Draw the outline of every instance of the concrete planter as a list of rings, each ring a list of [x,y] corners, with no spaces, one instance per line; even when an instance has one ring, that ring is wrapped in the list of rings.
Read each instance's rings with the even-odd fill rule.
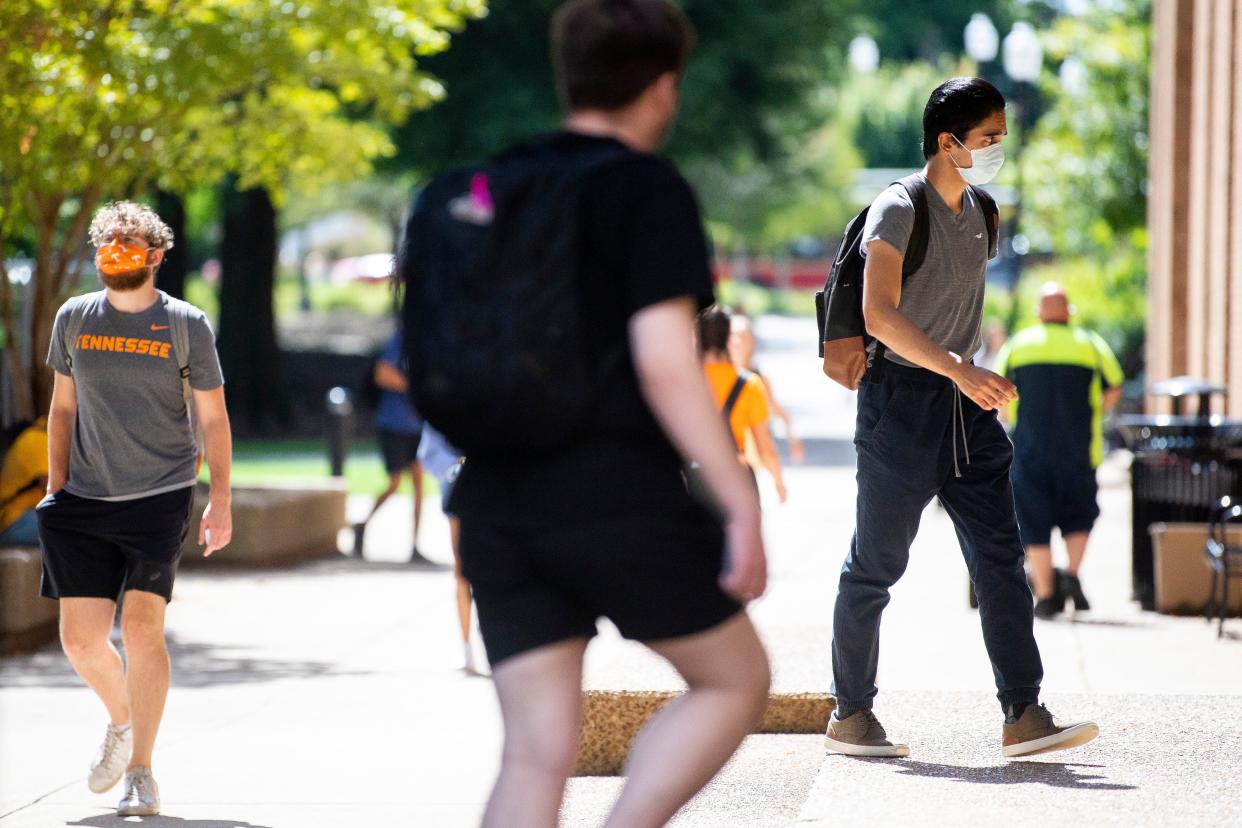
[[[37,648],[57,637],[59,602],[40,596],[41,554],[37,548],[25,547],[0,548],[0,655],[7,655]]]
[[[191,525],[183,550],[181,565],[187,567],[227,565],[253,567],[279,566],[338,555],[337,538],[339,530],[345,526],[346,489],[344,483],[328,482],[320,486],[291,488],[271,487],[234,487],[232,500],[233,540],[228,546],[205,559],[197,542],[201,517],[208,500],[207,488],[200,486],[196,492]]]

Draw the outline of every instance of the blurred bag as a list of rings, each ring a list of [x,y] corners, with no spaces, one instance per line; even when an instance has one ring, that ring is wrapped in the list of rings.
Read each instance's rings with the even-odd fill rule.
[[[543,146],[528,146],[512,151],[484,165],[451,171],[436,178],[417,196],[398,249],[396,277],[406,283],[403,311],[410,398],[419,413],[456,448],[472,457],[546,454],[573,441],[587,424],[599,393],[600,365],[590,362],[580,298],[580,183],[587,173],[633,154],[621,146],[568,156]]]

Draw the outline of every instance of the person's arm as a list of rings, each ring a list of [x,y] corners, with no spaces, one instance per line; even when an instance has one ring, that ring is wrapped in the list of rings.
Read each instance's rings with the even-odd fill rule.
[[[787,490],[783,478],[781,462],[767,422],[754,426],[750,430],[755,442],[755,447],[762,464],[772,477],[781,503],[785,502],[787,498]]]
[[[379,359],[375,364],[374,375],[375,382],[381,389],[404,394],[408,388],[408,381],[402,372],[393,364]]]
[[[893,351],[913,363],[952,380],[964,394],[984,409],[999,409],[1016,397],[1016,388],[1011,382],[997,374],[962,361],[960,357],[940,347],[898,310],[901,290],[903,254],[885,240],[877,239],[868,244],[864,275],[863,312],[867,332]]]
[[[793,463],[800,464],[805,460],[805,449],[803,443],[795,434],[791,417],[779,403],[772,392],[770,380],[764,375],[759,375],[767,395],[768,403],[772,414],[783,423],[790,452],[790,458]]]
[[[1103,396],[1103,412],[1106,414],[1111,413],[1121,399],[1123,394],[1123,389],[1120,387],[1110,388],[1105,390]]]
[[[766,561],[760,529],[760,511],[757,495],[738,462],[736,449],[715,406],[693,346],[695,306],[689,296],[659,302],[641,309],[629,319],[629,336],[634,364],[641,391],[655,417],[683,458],[698,462],[703,479],[726,515],[727,562],[720,586],[742,602],[760,597],[766,588]]]
[[[76,387],[73,378],[56,370],[54,374],[54,385],[47,426],[48,442],[48,474],[46,492],[51,495],[63,488],[68,479],[69,472],[71,440],[76,417]]]
[[[204,557],[228,545],[232,536],[230,479],[232,450],[231,431],[225,401],[224,388],[222,386],[207,391],[193,390],[195,408],[204,437],[204,454],[210,473],[210,498],[200,524],[198,543],[205,546]]]

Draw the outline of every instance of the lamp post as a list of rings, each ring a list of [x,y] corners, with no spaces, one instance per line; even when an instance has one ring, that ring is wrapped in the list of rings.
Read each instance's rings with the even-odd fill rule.
[[[1013,298],[1007,328],[1011,332],[1016,322],[1018,310],[1017,291],[1021,277],[1023,257],[1029,249],[1026,239],[1018,233],[1020,227],[1023,187],[1021,157],[1027,131],[1031,125],[1032,106],[1029,98],[1040,75],[1043,65],[1043,49],[1036,32],[1028,22],[1017,22],[998,47],[999,34],[988,15],[980,13],[973,15],[964,32],[964,38],[967,54],[981,65],[995,60],[999,50],[1005,76],[1009,80],[1019,129],[1012,156],[1017,172],[1014,204],[1008,237],[1011,268],[1010,290]]]
[[[877,42],[869,35],[861,34],[852,39],[848,48],[848,62],[851,69],[854,73],[862,75],[869,75],[875,72],[879,65],[880,59],[880,53]]]

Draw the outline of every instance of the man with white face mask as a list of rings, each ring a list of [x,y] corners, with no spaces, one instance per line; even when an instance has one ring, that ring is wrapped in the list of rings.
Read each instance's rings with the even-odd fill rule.
[[[903,574],[924,507],[937,496],[954,523],[979,602],[984,639],[1005,717],[1001,753],[1010,758],[1082,745],[1099,735],[1095,723],[1058,724],[1038,701],[1043,669],[1033,632],[1033,599],[1026,581],[1009,474],[1013,451],[996,412],[1017,396],[1012,382],[971,362],[980,346],[986,263],[996,253],[998,218],[987,195],[973,188],[993,181],[1004,160],[1005,102],[998,90],[979,78],[956,78],[935,89],[925,109],[923,149],[927,164],[919,175],[890,187],[870,206],[861,240],[866,259],[862,305],[867,331],[876,341],[859,393],[855,443],[858,450],[857,529],[842,571],[834,616],[833,671],[838,707],[828,728],[829,749],[856,756],[906,756],[908,747],[891,742],[873,712],[881,614],[889,599],[889,589]],[[920,266],[902,278],[905,253],[916,248],[916,220],[927,247]]]

